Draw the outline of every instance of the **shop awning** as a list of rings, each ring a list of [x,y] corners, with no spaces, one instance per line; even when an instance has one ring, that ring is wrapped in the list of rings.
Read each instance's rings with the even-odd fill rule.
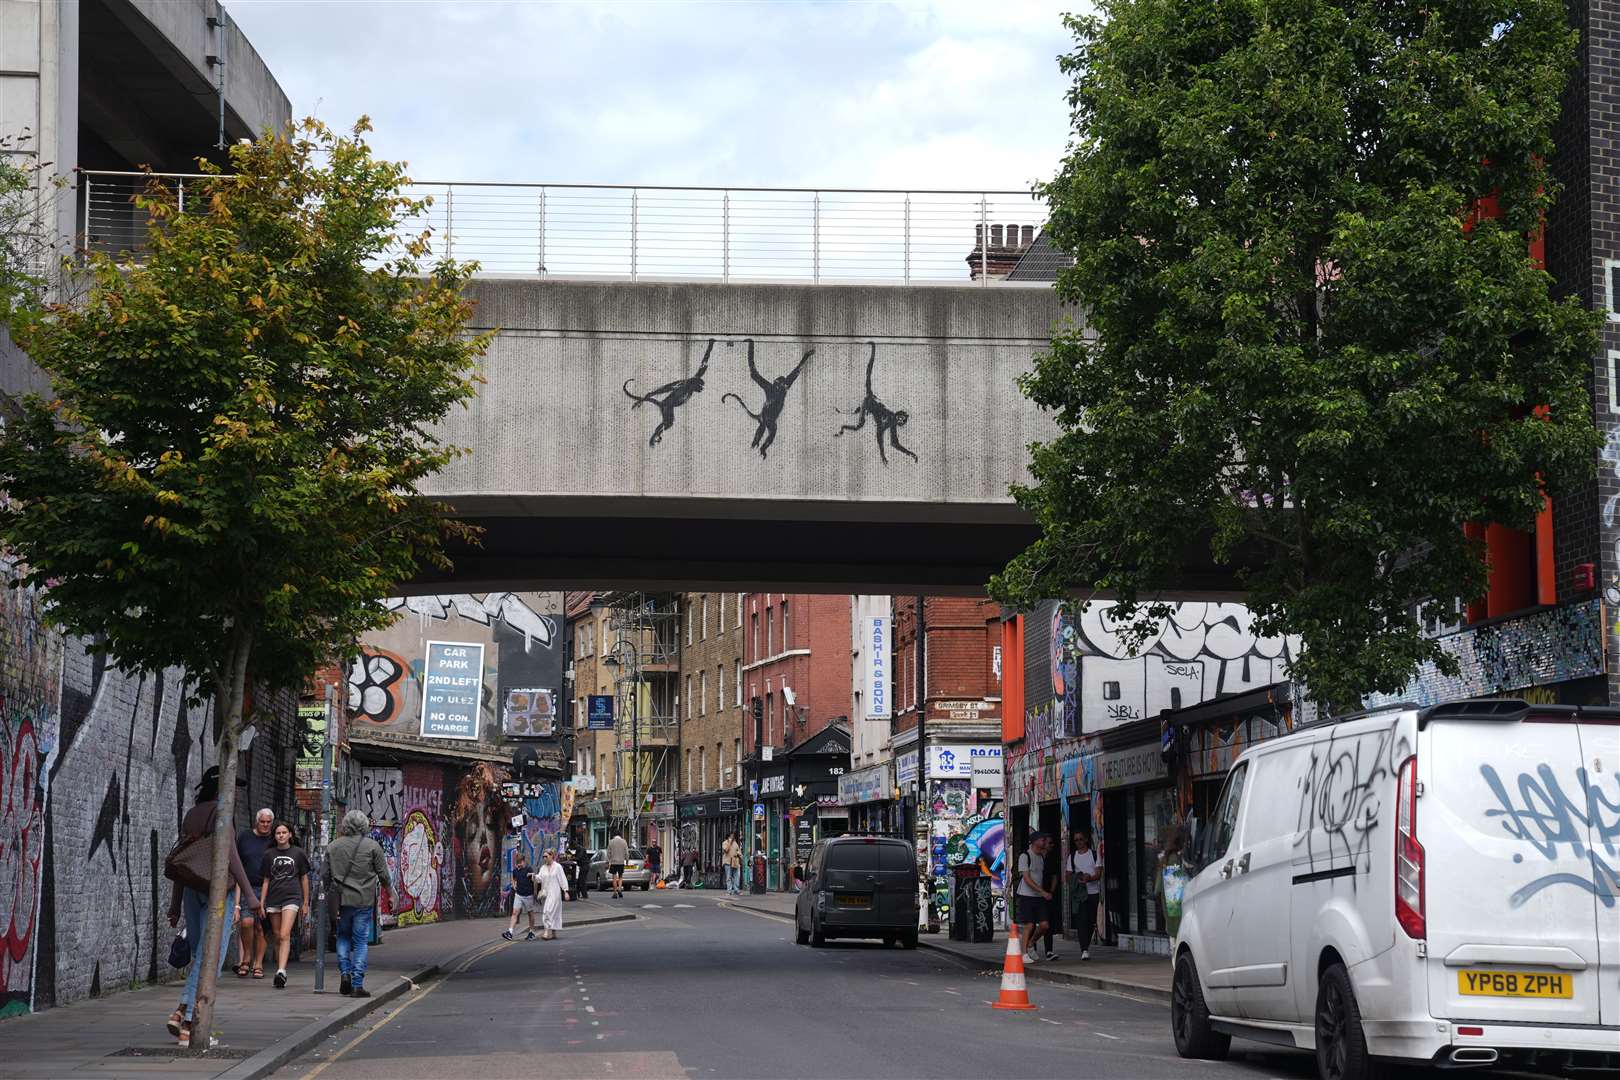
[[[1280,716],[1293,706],[1293,683],[1286,680],[1247,691],[1217,697],[1201,703],[1179,709],[1162,711],[1159,717],[1165,727],[1176,727],[1188,729],[1229,722],[1233,717],[1262,712],[1269,712]]]

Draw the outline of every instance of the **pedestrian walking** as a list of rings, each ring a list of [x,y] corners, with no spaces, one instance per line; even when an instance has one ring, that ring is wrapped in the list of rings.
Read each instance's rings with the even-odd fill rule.
[[[614,898],[623,898],[623,875],[628,856],[628,846],[623,836],[616,833],[609,840],[607,850],[608,856],[607,860]]]
[[[534,879],[537,890],[537,899],[541,906],[541,939],[554,940],[562,927],[562,902],[569,892],[567,877],[558,863],[553,850],[547,849],[543,854],[543,862]]]
[[[728,894],[734,896],[740,896],[741,873],[743,853],[739,833],[733,831],[722,844],[722,859],[724,867],[726,887]]]
[[[252,888],[252,895],[261,895],[263,856],[275,844],[272,835],[275,813],[269,808],[261,808],[256,814],[252,826],[239,831],[237,839],[237,851]],[[240,912],[238,939],[238,962],[235,972],[240,979],[250,975],[257,980],[264,977],[263,963],[270,929],[269,921],[249,908]]]
[[[1044,887],[1045,855],[1049,841],[1044,834],[1037,832],[1032,837],[1026,851],[1018,859],[1018,879],[1015,891],[1015,917],[1018,923],[1025,963],[1035,962],[1038,958],[1034,950],[1034,943],[1044,932],[1047,924],[1045,905],[1051,898],[1051,892]]]
[[[1091,848],[1090,836],[1082,831],[1075,831],[1072,838],[1073,849],[1068,859],[1067,869],[1070,876],[1070,902],[1071,918],[1079,932],[1080,958],[1084,962],[1090,959],[1089,948],[1095,928],[1101,888],[1102,865]]]
[[[369,835],[370,821],[364,811],[352,810],[345,814],[339,827],[340,836],[327,847],[325,870],[329,896],[336,888],[338,901],[337,953],[340,972],[340,995],[363,998],[371,996],[364,986],[369,939],[379,888],[390,889],[391,883],[383,850]]]
[[[170,926],[175,928],[184,917],[192,957],[177,1009],[167,1019],[167,1029],[183,1048],[191,1045],[196,995],[202,967],[205,937],[209,926],[207,893],[187,886],[176,885],[172,890],[168,913]],[[195,803],[183,817],[180,830],[181,837],[212,837],[217,820],[219,793],[219,769],[216,765],[204,772],[195,794]],[[234,843],[230,848],[230,883],[224,902],[225,921],[218,957],[218,971],[223,969],[237,915],[239,901],[255,913],[260,909],[260,900],[253,892]],[[237,787],[246,787],[246,781],[238,778]]]
[[[650,882],[654,885],[664,878],[663,865],[663,852],[661,847],[656,841],[648,845],[645,851],[645,863],[651,874]]]
[[[1043,912],[1044,925],[1043,930],[1044,959],[1049,962],[1060,958],[1054,947],[1054,928],[1061,925],[1062,908],[1061,889],[1062,859],[1060,853],[1060,844],[1055,841],[1049,843],[1044,854],[1043,884],[1048,893]]]
[[[694,879],[699,859],[699,855],[695,847],[688,847],[680,856],[681,874],[681,888],[690,889],[694,887]]]
[[[274,978],[275,988],[284,989],[287,983],[287,965],[294,925],[300,915],[306,915],[310,910],[310,863],[304,850],[294,843],[294,834],[290,825],[284,821],[275,823],[272,834],[274,845],[263,856],[260,873],[262,881],[260,899],[275,939],[277,954],[277,968]]]
[[[504,939],[511,941],[515,939],[515,932],[520,915],[527,915],[528,928],[525,940],[535,940],[536,923],[535,919],[536,897],[535,892],[536,876],[534,870],[528,864],[526,855],[520,848],[513,852],[512,883],[512,903],[509,927],[501,934]]]

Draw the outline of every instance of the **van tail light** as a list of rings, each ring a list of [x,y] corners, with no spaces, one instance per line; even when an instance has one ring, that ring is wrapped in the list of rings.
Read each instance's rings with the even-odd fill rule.
[[[1400,767],[1397,795],[1394,890],[1395,915],[1401,927],[1410,938],[1420,940],[1426,937],[1424,877],[1424,849],[1416,839],[1417,815],[1417,759],[1412,755]]]

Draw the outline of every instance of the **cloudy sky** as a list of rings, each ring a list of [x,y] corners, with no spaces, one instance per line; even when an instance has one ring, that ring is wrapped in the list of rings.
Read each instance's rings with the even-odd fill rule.
[[[1023,189],[1053,173],[1067,137],[1066,87],[1054,60],[1070,43],[1059,16],[1082,2],[846,3],[536,3],[316,0],[227,0],[227,6],[291,97],[295,115],[314,114],[339,127],[365,112],[378,127],[372,143],[383,155],[408,161],[415,179],[717,185]]]

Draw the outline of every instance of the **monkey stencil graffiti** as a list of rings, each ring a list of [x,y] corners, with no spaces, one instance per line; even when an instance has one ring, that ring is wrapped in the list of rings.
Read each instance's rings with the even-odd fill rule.
[[[722,402],[733,399],[758,425],[750,445],[759,451],[761,458],[766,457],[768,449],[776,437],[778,421],[784,407],[787,395],[808,361],[814,355],[815,349],[806,350],[799,362],[788,374],[770,379],[763,377],[756,367],[754,358],[755,344],[753,339],[746,339],[748,368],[751,377],[765,395],[758,414],[752,411],[738,394],[728,392],[722,395]]]
[[[708,343],[698,370],[692,376],[666,383],[640,396],[629,389],[633,379],[626,379],[621,389],[633,402],[631,409],[639,408],[640,404],[652,404],[660,411],[661,419],[649,440],[649,446],[658,446],[665,431],[673,427],[675,419],[675,410],[686,403],[695,395],[704,389],[704,379],[715,343],[711,337]]]
[[[884,464],[888,464],[885,447],[886,439],[889,446],[916,461],[917,455],[902,445],[898,438],[898,429],[906,425],[910,415],[904,410],[892,410],[876,397],[873,386],[876,351],[876,342],[868,342],[869,356],[866,369],[865,396],[856,409],[850,411],[836,410],[843,415],[857,415],[857,422],[843,425],[834,435],[839,436],[846,432],[854,432],[863,429],[869,416],[873,420],[878,448]]]

